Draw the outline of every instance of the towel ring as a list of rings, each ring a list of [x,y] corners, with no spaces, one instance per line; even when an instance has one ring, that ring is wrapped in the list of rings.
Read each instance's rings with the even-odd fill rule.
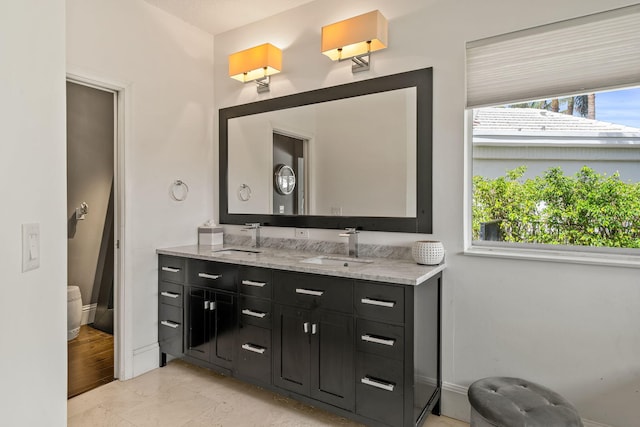
[[[237,191],[237,195],[238,197],[241,201],[245,202],[249,200],[251,196],[251,189],[248,185],[244,184],[241,184]]]
[[[189,187],[183,180],[177,180],[172,183],[170,190],[170,197],[174,200],[180,202],[186,200],[189,191]],[[178,194],[175,193],[178,188],[180,190]]]

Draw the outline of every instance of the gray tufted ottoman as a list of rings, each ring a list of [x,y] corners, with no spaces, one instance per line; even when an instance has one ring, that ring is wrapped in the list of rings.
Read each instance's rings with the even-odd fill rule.
[[[471,407],[471,427],[583,427],[580,416],[573,406],[559,394],[545,387],[519,378],[499,377],[490,377],[473,382],[468,391],[468,396]]]

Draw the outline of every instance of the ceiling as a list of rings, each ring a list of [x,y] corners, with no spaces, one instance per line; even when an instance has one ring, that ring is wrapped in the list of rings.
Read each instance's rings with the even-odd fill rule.
[[[271,0],[267,1],[249,0],[144,0],[149,3],[213,35],[246,25],[313,1],[314,0]]]

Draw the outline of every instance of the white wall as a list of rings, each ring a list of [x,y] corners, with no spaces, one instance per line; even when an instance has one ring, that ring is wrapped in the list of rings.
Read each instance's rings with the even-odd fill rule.
[[[468,417],[465,389],[473,380],[492,375],[511,375],[524,377],[551,387],[573,401],[584,418],[615,426],[637,426],[637,408],[640,403],[640,291],[638,269],[472,257],[462,255],[464,240],[463,234],[465,62],[465,42],[634,3],[628,0],[505,1],[443,0],[322,0],[218,36],[215,43],[215,97],[217,107],[223,107],[425,67],[434,67],[434,237],[443,241],[448,251],[443,308],[443,373],[447,388],[443,401],[445,413],[461,418]],[[333,63],[319,52],[320,28],[325,25],[378,8],[389,20],[389,49],[373,54],[372,71],[352,75],[348,63]],[[227,77],[227,54],[269,41],[283,49],[283,72],[273,77],[269,94],[257,95],[253,86],[241,84]],[[423,237],[418,235],[364,232],[359,239],[363,243],[378,242],[407,245]],[[339,240],[336,231],[311,230],[311,238]],[[266,228],[262,235],[293,237],[293,230]]]
[[[65,83],[64,0],[38,1],[0,1],[0,91],[2,98],[0,105],[0,128],[2,132],[0,147],[0,176],[2,200],[0,214],[0,268],[2,272],[0,307],[0,383],[0,424],[10,426],[66,426],[66,390],[67,372],[66,349],[66,200]],[[40,269],[22,273],[21,224],[34,222],[40,224]]]
[[[196,227],[212,215],[214,190],[212,165],[213,91],[212,73],[213,37],[140,0],[67,0],[67,71],[125,86],[126,107],[125,116],[124,178],[124,233],[122,237],[124,254],[125,306],[119,308],[126,310],[125,357],[133,359],[123,377],[128,378],[158,366],[157,327],[157,248],[197,242]],[[177,178],[186,182],[191,189],[185,202],[176,202],[169,197],[169,187]]]

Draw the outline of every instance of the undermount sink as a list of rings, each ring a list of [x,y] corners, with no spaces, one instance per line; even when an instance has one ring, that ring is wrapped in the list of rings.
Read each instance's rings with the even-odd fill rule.
[[[364,260],[347,257],[321,256],[317,256],[310,258],[304,259],[299,262],[303,263],[333,266],[342,266],[346,267],[353,266],[360,266],[370,264],[374,261],[368,260]]]
[[[223,249],[212,251],[213,254],[220,255],[243,254],[241,253],[252,254],[257,254],[262,252],[258,250],[243,249],[229,248],[225,249]]]

